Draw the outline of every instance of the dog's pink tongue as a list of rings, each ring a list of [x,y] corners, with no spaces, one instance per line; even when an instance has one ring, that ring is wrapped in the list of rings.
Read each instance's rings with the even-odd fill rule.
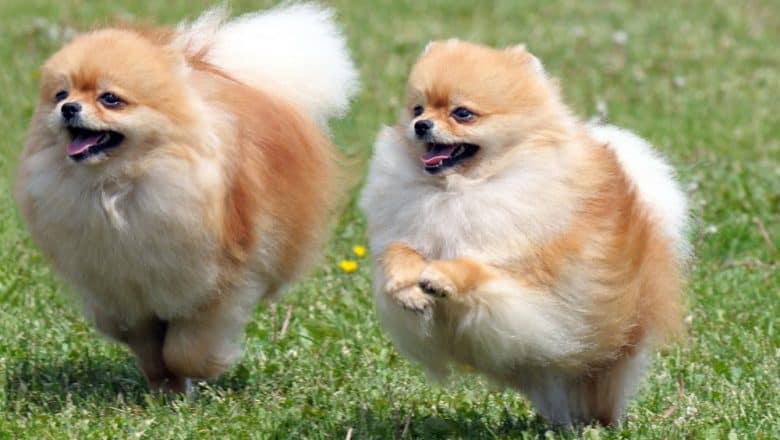
[[[99,142],[103,135],[103,133],[87,134],[79,133],[67,147],[67,154],[71,156],[79,154],[84,152],[91,147],[95,145]]]
[[[430,166],[437,165],[451,156],[457,145],[452,145],[444,148],[438,149],[434,149],[423,154],[421,158],[425,165]]]

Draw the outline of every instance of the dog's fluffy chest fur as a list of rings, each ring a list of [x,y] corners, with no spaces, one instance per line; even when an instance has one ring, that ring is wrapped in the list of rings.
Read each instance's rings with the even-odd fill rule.
[[[469,257],[488,262],[520,258],[537,244],[558,232],[570,219],[568,203],[571,197],[553,167],[511,173],[484,180],[469,180],[456,175],[448,177],[445,186],[420,174],[419,165],[412,163],[391,146],[383,148],[384,142],[394,142],[395,133],[388,129],[380,137],[363,198],[363,206],[369,215],[369,226],[373,251],[379,252],[392,242],[408,243],[429,259],[445,259]],[[545,203],[546,199],[556,200],[556,203]]]
[[[28,159],[22,172],[27,176],[19,189],[26,210],[35,210],[35,215],[29,216],[38,244],[52,261],[83,296],[88,305],[94,300],[100,308],[132,321],[154,315],[165,318],[184,315],[199,305],[214,291],[217,280],[217,237],[211,235],[205,205],[219,186],[219,182],[207,182],[209,173],[184,167],[182,161],[159,161],[135,179],[125,176],[107,180],[84,175],[98,171],[70,164],[57,152],[50,149],[41,151]]]
[[[500,249],[522,247],[526,237],[516,219],[519,211],[523,211],[522,202],[506,194],[492,194],[484,188],[474,187],[447,189],[421,184],[415,191],[403,190],[396,192],[386,187],[381,196],[386,212],[380,220],[381,224],[372,224],[372,237],[378,242],[376,248],[382,248],[390,242],[395,241],[411,244],[428,259],[446,259],[469,256],[491,260],[490,255]]]

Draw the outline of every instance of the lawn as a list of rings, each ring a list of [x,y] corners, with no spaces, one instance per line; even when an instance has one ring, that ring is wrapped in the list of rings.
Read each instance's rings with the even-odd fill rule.
[[[122,18],[170,23],[197,15],[211,1],[1,0],[0,11],[0,317],[0,438],[357,438],[766,438],[780,438],[780,110],[780,4],[776,1],[689,1],[535,2],[523,0],[332,1],[361,71],[363,88],[349,115],[332,127],[336,143],[354,159],[354,176],[362,176],[376,131],[397,118],[408,68],[428,40],[456,36],[499,46],[524,42],[562,82],[567,102],[584,118],[606,112],[609,121],[632,129],[653,142],[674,162],[691,200],[696,258],[691,268],[686,340],[655,355],[646,381],[620,430],[588,427],[573,431],[547,427],[521,395],[494,389],[475,377],[460,377],[444,388],[428,384],[420,369],[401,358],[380,330],[370,296],[370,261],[352,255],[352,246],[367,244],[364,217],[353,202],[342,214],[322,263],[314,274],[296,285],[275,307],[260,305],[247,331],[244,358],[217,382],[199,384],[197,398],[166,399],[148,393],[132,357],[123,347],[105,341],[84,321],[67,292],[35,250],[14,207],[11,191],[15,165],[36,97],[37,67],[73,32]],[[232,1],[237,12],[269,6],[270,1]],[[356,259],[359,268],[349,275],[338,267],[342,259]]]

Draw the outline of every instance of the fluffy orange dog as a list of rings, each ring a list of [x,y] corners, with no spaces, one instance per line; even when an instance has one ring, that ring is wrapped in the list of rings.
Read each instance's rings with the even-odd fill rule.
[[[436,377],[446,375],[452,365],[469,366],[500,383],[523,390],[544,417],[557,425],[598,420],[605,425],[618,423],[629,396],[635,391],[650,346],[679,330],[686,247],[686,202],[668,165],[639,137],[614,127],[586,125],[579,121],[562,102],[555,82],[546,74],[540,62],[521,46],[502,50],[451,40],[431,44],[410,72],[406,105],[399,124],[380,133],[363,198],[375,261],[375,297],[382,322],[401,351],[425,365]]]
[[[328,9],[306,4],[279,8],[226,21],[224,10],[211,10],[194,23],[181,25],[175,30],[106,29],[81,35],[49,59],[42,69],[40,97],[18,170],[17,199],[34,241],[79,294],[99,330],[129,345],[153,389],[180,391],[187,389],[189,378],[214,378],[236,358],[243,329],[259,299],[274,295],[307,268],[323,239],[334,200],[334,151],[322,126],[328,117],[343,113],[356,86],[356,72]]]

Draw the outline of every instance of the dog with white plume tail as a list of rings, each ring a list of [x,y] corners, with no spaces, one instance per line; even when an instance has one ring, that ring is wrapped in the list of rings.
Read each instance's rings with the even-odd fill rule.
[[[357,73],[330,9],[303,2],[229,19],[224,8],[212,9],[195,21],[170,29],[118,27],[83,33],[54,54],[42,68],[39,100],[20,161],[15,196],[33,240],[82,302],[86,312],[101,332],[128,345],[135,354],[151,389],[169,392],[187,391],[191,379],[209,379],[218,376],[238,357],[243,330],[258,300],[275,296],[312,265],[324,240],[338,193],[338,156],[328,137],[327,120],[344,114],[357,87]]]
[[[374,294],[381,321],[400,350],[438,377],[446,376],[452,367],[465,366],[525,393],[544,417],[556,424],[596,421],[616,425],[639,380],[650,347],[679,332],[686,257],[686,201],[670,167],[642,138],[616,127],[584,124],[563,104],[557,82],[523,45],[499,49],[453,40],[430,43],[411,70],[400,122],[379,133],[363,197],[374,259]]]

